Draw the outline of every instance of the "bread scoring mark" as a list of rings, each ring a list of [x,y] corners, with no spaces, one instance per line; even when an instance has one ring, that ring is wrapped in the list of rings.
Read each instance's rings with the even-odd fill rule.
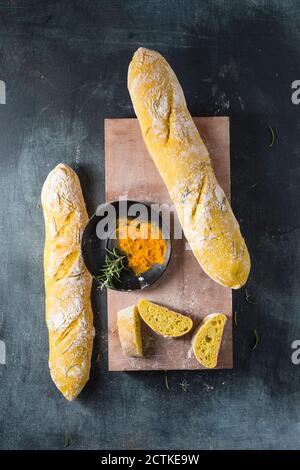
[[[78,258],[79,254],[79,250],[77,249],[70,252],[72,253],[67,254],[59,265],[58,268],[53,277],[54,281],[58,281],[65,277],[68,277],[68,273],[73,269],[74,264]]]
[[[197,210],[199,210],[201,202],[202,203],[207,203],[206,201],[204,202],[203,199],[205,194],[205,190],[207,186],[207,179],[205,176],[202,181],[199,184],[198,188],[195,193],[196,193],[196,198],[193,205],[191,215],[192,220],[194,220],[197,214]]]

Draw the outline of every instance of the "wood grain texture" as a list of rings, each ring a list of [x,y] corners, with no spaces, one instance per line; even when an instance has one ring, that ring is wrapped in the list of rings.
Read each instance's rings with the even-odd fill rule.
[[[191,333],[180,339],[166,339],[155,334],[147,326],[143,325],[144,358],[125,358],[122,352],[117,330],[117,311],[137,302],[141,298],[146,298],[192,317],[195,328],[205,315],[216,312],[223,312],[229,317],[225,329],[217,368],[232,368],[232,295],[231,290],[218,285],[204,273],[184,239],[173,241],[173,249],[172,258],[166,272],[158,282],[146,290],[124,293],[108,290],[108,331],[109,353],[109,371],[131,370],[148,370],[201,369],[202,367],[193,356],[191,348]],[[172,204],[166,188],[144,144],[137,119],[105,119],[105,168],[106,202],[116,200],[120,197],[148,202]],[[225,193],[230,199],[229,117],[211,117],[209,118],[195,118],[195,123],[209,150],[217,178]]]

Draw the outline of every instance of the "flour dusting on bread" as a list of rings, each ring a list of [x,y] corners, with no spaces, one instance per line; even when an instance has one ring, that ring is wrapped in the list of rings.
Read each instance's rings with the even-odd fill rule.
[[[46,233],[44,260],[46,300],[46,321],[49,332],[49,364],[51,376],[56,385],[67,399],[73,400],[83,388],[89,377],[91,354],[94,335],[93,318],[90,300],[90,294],[92,280],[83,263],[80,248],[81,235],[88,219],[79,181],[77,175],[67,165],[61,164],[49,173],[42,190],[42,204],[44,212]]]
[[[174,72],[164,58],[157,52],[141,48],[135,52],[129,67],[128,76],[128,86],[134,108],[139,121],[146,145],[165,183],[176,208],[185,235],[198,261],[206,273],[218,283],[231,288],[239,288],[246,282],[250,269],[250,259],[246,245],[227,199],[217,181],[212,168],[208,151],[188,111],[183,92]]]

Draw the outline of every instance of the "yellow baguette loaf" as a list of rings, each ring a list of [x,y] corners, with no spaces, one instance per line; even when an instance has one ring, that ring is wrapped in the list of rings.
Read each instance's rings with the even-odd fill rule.
[[[175,206],[186,237],[198,261],[206,273],[219,284],[232,288],[239,288],[246,282],[250,269],[250,260],[247,248],[226,196],[216,180],[211,164],[208,151],[200,136],[187,108],[183,92],[174,72],[164,58],[155,51],[139,48],[135,53],[129,67],[128,76],[128,86],[135,112],[139,120],[145,143],[166,185]]]
[[[191,330],[193,323],[191,319],[185,315],[172,311],[166,308],[151,302],[145,299],[141,299],[138,303],[138,310],[140,315],[144,321],[151,329],[157,333],[167,337],[179,337],[185,335]]]
[[[206,316],[195,333],[192,340],[192,346],[196,359],[203,365],[208,368],[212,368],[216,367],[224,328],[227,320],[226,316],[223,314],[211,314]]]
[[[83,263],[80,248],[80,239],[88,218],[79,180],[73,170],[64,164],[59,164],[49,174],[43,186],[41,198],[44,213],[46,234],[44,256],[44,266],[46,301],[46,319],[49,335],[49,366],[51,376],[55,384],[67,400],[75,399],[89,379],[91,357],[94,334],[93,319],[90,298],[92,280]]]
[[[140,317],[138,311],[137,306],[133,305],[123,309],[118,312],[117,317],[118,332],[123,352],[125,356],[139,357],[143,355],[142,350],[141,324]]]

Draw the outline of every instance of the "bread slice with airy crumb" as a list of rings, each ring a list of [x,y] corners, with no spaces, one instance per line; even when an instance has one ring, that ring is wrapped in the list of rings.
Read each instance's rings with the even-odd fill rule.
[[[143,299],[138,302],[138,310],[141,317],[148,326],[155,332],[167,337],[179,337],[185,335],[191,330],[193,323],[191,319],[187,316],[173,311],[144,299]]]
[[[118,331],[121,344],[124,355],[130,357],[139,357],[143,356],[142,347],[141,324],[139,313],[136,305],[132,305],[119,311],[117,315],[117,319]]]
[[[201,364],[207,368],[216,368],[224,327],[228,318],[223,314],[216,313],[206,316],[193,336],[192,343],[193,351],[196,358]]]

